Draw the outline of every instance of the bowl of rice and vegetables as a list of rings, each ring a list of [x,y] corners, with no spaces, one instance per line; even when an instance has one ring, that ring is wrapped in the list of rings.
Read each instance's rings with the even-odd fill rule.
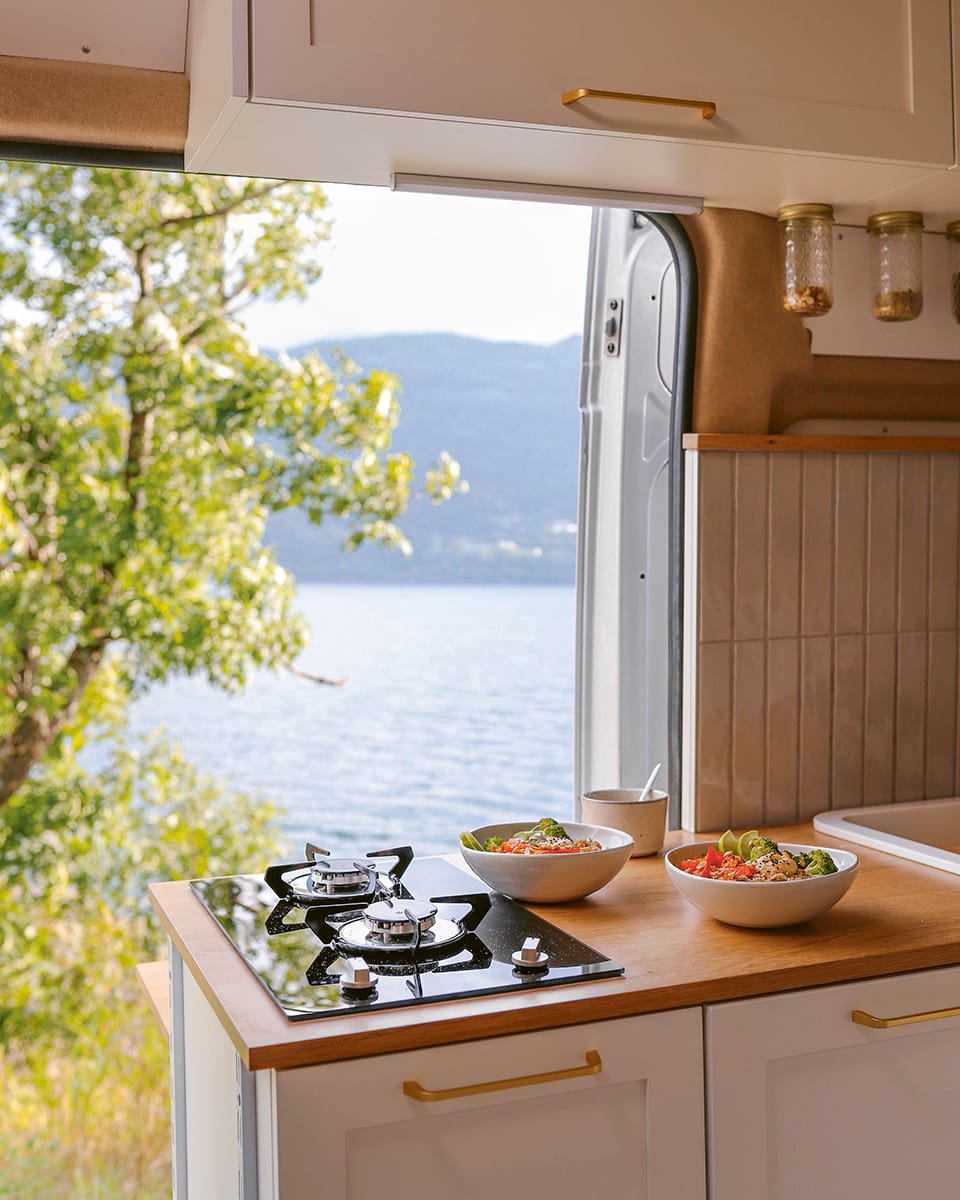
[[[697,843],[675,848],[665,855],[666,870],[673,884],[689,902],[709,916],[726,923],[750,928],[769,928],[797,924],[825,913],[842,897],[853,883],[859,867],[859,857],[851,851],[774,842],[754,829],[738,836],[728,829],[716,843]]]
[[[632,838],[620,831],[590,824],[558,821],[550,816],[533,823],[509,822],[484,826],[460,834],[460,849],[465,862],[476,875],[495,890],[513,899],[535,903],[554,903],[584,898],[609,883],[628,861],[634,845]]]

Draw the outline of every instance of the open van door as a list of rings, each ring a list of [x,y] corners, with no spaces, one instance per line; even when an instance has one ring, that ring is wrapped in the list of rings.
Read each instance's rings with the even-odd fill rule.
[[[682,532],[683,527],[682,434],[689,428],[696,315],[696,272],[690,244],[677,218],[608,208],[594,210],[587,286],[580,392],[581,425],[577,571],[577,633],[574,774],[577,815],[581,793],[599,788],[642,786],[656,762],[663,763],[656,787],[670,792],[670,825],[680,825],[680,736]]]

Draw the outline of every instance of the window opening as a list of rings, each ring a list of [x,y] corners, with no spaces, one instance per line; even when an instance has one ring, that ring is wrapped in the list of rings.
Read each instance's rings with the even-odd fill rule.
[[[330,361],[342,350],[365,369],[382,368],[399,375],[401,414],[394,445],[412,451],[420,470],[443,449],[459,461],[470,491],[440,508],[418,499],[403,518],[414,551],[409,557],[370,546],[345,554],[342,530],[329,522],[318,530],[295,510],[270,520],[266,540],[297,578],[298,606],[312,628],[311,646],[297,662],[304,671],[348,680],[334,692],[284,674],[261,673],[241,696],[224,694],[197,678],[176,680],[145,695],[134,711],[135,731],[164,725],[198,764],[286,807],[284,830],[294,850],[310,837],[348,853],[413,839],[420,853],[455,850],[459,830],[518,813],[573,815],[573,661],[580,339],[591,211],[532,203],[388,194],[381,189],[330,186],[332,231],[324,274],[307,304],[258,305],[247,317],[255,341],[294,355],[313,345]]]

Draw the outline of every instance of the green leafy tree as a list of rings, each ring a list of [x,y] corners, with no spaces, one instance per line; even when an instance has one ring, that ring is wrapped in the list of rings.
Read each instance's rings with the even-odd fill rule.
[[[146,888],[152,880],[256,872],[279,857],[278,811],[265,797],[234,792],[198,770],[159,735],[133,741],[120,729],[102,742],[98,772],[85,771],[68,751],[47,757],[10,799],[0,823],[0,1193],[1,1200],[161,1200],[170,1197],[168,1051],[137,982],[136,965],[163,956],[166,939],[150,908]]]
[[[348,547],[369,540],[410,551],[399,524],[415,488],[412,458],[391,446],[398,415],[398,380],[381,369],[363,373],[352,363],[268,356],[252,345],[238,317],[250,301],[302,297],[321,272],[320,252],[329,230],[318,185],[10,163],[0,170],[0,269],[5,297],[0,320],[0,807],[21,787],[32,768],[68,734],[77,739],[92,718],[119,712],[130,693],[175,673],[204,673],[214,685],[238,689],[256,667],[292,664],[307,634],[292,610],[293,582],[262,541],[269,514],[297,505],[314,521],[343,520]],[[445,454],[426,473],[421,489],[439,502],[462,488],[457,463]]]

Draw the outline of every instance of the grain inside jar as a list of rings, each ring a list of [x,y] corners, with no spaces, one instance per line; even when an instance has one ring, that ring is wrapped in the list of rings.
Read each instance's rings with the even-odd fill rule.
[[[786,311],[809,317],[824,315],[831,310],[833,302],[832,266],[833,248],[833,210],[829,204],[805,203],[786,206],[779,210],[778,219],[783,257],[784,279],[782,302]]]
[[[873,315],[879,320],[887,322],[900,322],[913,320],[920,316],[923,306],[922,261],[923,218],[920,212],[899,211],[872,215],[867,221],[867,230],[870,243],[870,260]]]

